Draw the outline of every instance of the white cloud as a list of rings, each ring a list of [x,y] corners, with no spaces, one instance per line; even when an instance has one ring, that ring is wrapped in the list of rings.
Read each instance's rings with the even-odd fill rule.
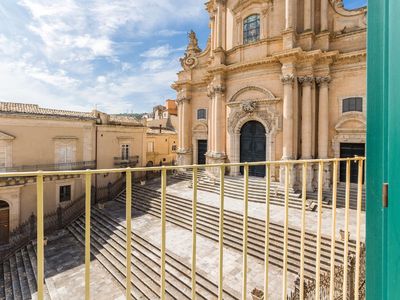
[[[173,97],[174,93],[170,88],[170,84],[176,79],[176,72],[179,66],[178,53],[183,48],[176,48],[167,38],[186,33],[185,22],[199,18],[204,12],[203,4],[196,0],[19,0],[14,3],[0,4],[1,17],[0,25],[0,99],[28,103],[35,103],[45,106],[62,108],[90,110],[97,104],[100,109],[116,112],[132,110],[143,111],[169,97]],[[164,45],[157,45],[159,37],[165,38]],[[147,51],[143,43],[148,43]],[[207,27],[206,16],[203,21]]]

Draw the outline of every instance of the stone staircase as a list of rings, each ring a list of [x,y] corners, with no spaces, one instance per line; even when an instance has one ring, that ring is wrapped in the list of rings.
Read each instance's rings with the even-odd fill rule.
[[[119,223],[115,221],[105,213],[97,208],[93,208],[91,216],[91,251],[93,256],[101,263],[123,288],[125,288],[126,275],[126,269],[125,265],[126,257],[126,240],[125,227]],[[160,248],[152,244],[137,234],[132,234],[132,295],[133,299],[159,299],[160,287]],[[191,267],[187,265],[178,257],[167,251],[166,260],[166,293],[167,299],[191,299]],[[216,299],[218,288],[216,284],[208,279],[206,275],[198,271],[197,274],[197,299]],[[69,226],[69,231],[75,236],[77,240],[84,244],[84,215]],[[224,299],[239,299],[240,296],[234,291],[225,289],[224,294]]]
[[[266,183],[264,178],[249,177],[249,201],[261,203],[265,203],[266,199]],[[243,177],[225,176],[225,195],[234,199],[241,200],[243,199]],[[219,193],[219,188],[220,184],[219,179],[210,179],[203,171],[199,171],[199,176],[198,189],[204,191],[215,193]],[[277,182],[271,182],[270,197],[270,203],[274,205],[284,206],[284,188]],[[291,189],[289,192],[289,207],[294,208],[301,209],[302,205],[301,200],[302,194]],[[345,184],[339,182],[337,190],[337,207],[345,207]],[[350,209],[357,209],[357,185],[352,183],[350,190]],[[189,172],[181,172],[174,175],[172,179],[172,182],[180,180],[191,181],[193,175]],[[331,208],[332,196],[332,190],[323,192],[323,208]],[[307,193],[307,200],[317,201],[318,195],[317,191]],[[365,190],[363,187],[363,195],[362,208],[365,212]]]
[[[177,196],[167,195],[167,221],[171,223],[191,231],[191,201]],[[141,186],[134,186],[132,205],[135,210],[139,210],[160,218],[161,198],[160,192]],[[218,242],[219,212],[219,208],[201,203],[198,203],[198,234]],[[224,242],[226,246],[242,252],[242,215],[229,211],[225,210],[224,215]],[[248,254],[264,261],[264,249],[265,221],[249,217],[248,238]],[[278,224],[270,223],[270,249],[269,258],[270,264],[281,268],[283,264],[283,237],[284,229],[282,225]],[[293,228],[289,228],[288,251],[288,271],[297,274],[299,273],[300,257],[300,240],[301,234],[300,230]],[[313,233],[307,231],[305,241],[305,275],[307,279],[315,279],[316,245],[317,236]],[[325,272],[329,271],[330,265],[330,250],[331,238],[323,235],[321,249],[321,271]],[[336,240],[335,260],[338,265],[342,263],[343,257],[344,246],[342,241]],[[125,193],[122,193],[115,199],[125,205]],[[349,244],[349,253],[355,253],[355,243],[351,241]]]
[[[37,299],[37,267],[35,247],[30,243],[23,247],[7,258],[4,259],[0,264],[0,299],[10,300],[15,299],[21,300],[30,299]],[[45,285],[45,299],[49,299],[49,296]]]

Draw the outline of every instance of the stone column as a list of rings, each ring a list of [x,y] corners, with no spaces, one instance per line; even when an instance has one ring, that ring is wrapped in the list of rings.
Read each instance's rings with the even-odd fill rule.
[[[328,148],[329,126],[329,88],[330,76],[324,77],[318,77],[317,82],[319,85],[319,102],[318,125],[318,157],[323,159],[328,157]]]
[[[304,31],[308,31],[312,29],[312,19],[311,21],[312,13],[312,4],[311,6],[312,1],[310,0],[304,0]]]
[[[225,115],[226,115],[225,110],[225,103],[226,105],[224,91],[225,93],[225,87],[221,84],[214,86],[214,94],[215,92],[214,98],[215,106],[214,104],[215,112],[215,154],[221,156],[225,156],[225,149],[226,137],[225,139],[226,132],[226,128],[225,124],[226,120]]]
[[[311,90],[314,79],[312,76],[302,76],[304,77],[299,77],[299,81],[302,85],[302,105],[301,109],[302,115],[302,131],[301,135],[302,143],[301,145],[302,159],[312,159],[312,99]],[[311,164],[308,164],[307,173],[307,191],[314,191],[313,186],[313,180],[314,176],[313,167]]]
[[[287,30],[293,28],[294,7],[294,5],[293,0],[285,0],[285,30]]]
[[[320,22],[321,26],[320,31],[323,32],[328,30],[328,0],[321,0],[321,9]]]
[[[283,107],[283,154],[282,159],[285,160],[293,159],[293,85],[295,76],[293,74],[290,74],[282,76],[281,80],[283,84],[284,88]]]
[[[301,107],[302,115],[302,145],[301,149],[302,153],[302,159],[310,159],[312,156],[312,100],[311,89],[314,79],[312,76],[302,76],[304,77],[299,77],[299,81],[302,85],[302,109]]]

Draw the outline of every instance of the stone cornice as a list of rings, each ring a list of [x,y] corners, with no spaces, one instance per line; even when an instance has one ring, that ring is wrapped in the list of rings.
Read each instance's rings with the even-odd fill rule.
[[[279,98],[276,98],[272,99],[268,98],[260,98],[256,99],[253,99],[251,100],[261,104],[274,104],[278,103],[283,99]],[[241,105],[243,103],[240,101],[236,101],[234,102],[230,102],[225,105],[228,107],[237,107]]]
[[[260,60],[252,61],[248,62],[240,63],[233,64],[226,67],[226,71],[240,71],[255,67],[262,65],[266,65],[275,64],[279,63],[279,59],[278,61],[275,57],[267,57],[267,58]]]
[[[283,64],[286,63],[293,63],[297,61],[301,54],[303,54],[303,50],[300,48],[293,48],[295,49],[286,50],[274,53],[273,56]]]
[[[360,51],[355,51],[348,53],[339,54],[336,58],[334,62],[335,65],[342,64],[348,64],[362,62],[366,61],[367,53],[367,51],[365,50],[358,50]]]

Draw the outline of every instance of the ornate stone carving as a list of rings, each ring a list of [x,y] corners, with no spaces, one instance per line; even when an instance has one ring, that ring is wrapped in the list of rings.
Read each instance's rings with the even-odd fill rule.
[[[289,74],[281,76],[281,80],[284,85],[289,84],[293,84],[295,79],[295,75],[293,74]]]
[[[186,50],[184,57],[180,59],[181,64],[184,69],[191,69],[195,68],[198,64],[198,60],[197,56],[201,51],[198,44],[198,40],[196,36],[196,34],[192,29],[188,35],[189,43]]]
[[[314,77],[312,76],[300,76],[302,77],[298,77],[298,82],[304,86],[305,85],[311,85],[314,81]]]
[[[329,76],[320,76],[322,77],[317,77],[316,80],[317,84],[320,86],[328,85],[330,83],[331,79],[331,77]]]
[[[272,129],[276,120],[275,115],[267,110],[263,111],[254,111],[250,114],[242,110],[240,111],[232,112],[228,120],[228,131],[233,134],[238,128],[237,129],[239,122],[244,123],[248,121],[253,119],[262,121],[263,124],[267,127],[265,131],[270,132]]]
[[[257,106],[257,102],[253,100],[247,100],[243,102],[242,102],[240,106],[242,111],[246,113],[253,113],[255,110]]]
[[[225,92],[226,89],[224,84],[210,84],[207,88],[207,94],[210,98],[217,93],[221,94]]]

